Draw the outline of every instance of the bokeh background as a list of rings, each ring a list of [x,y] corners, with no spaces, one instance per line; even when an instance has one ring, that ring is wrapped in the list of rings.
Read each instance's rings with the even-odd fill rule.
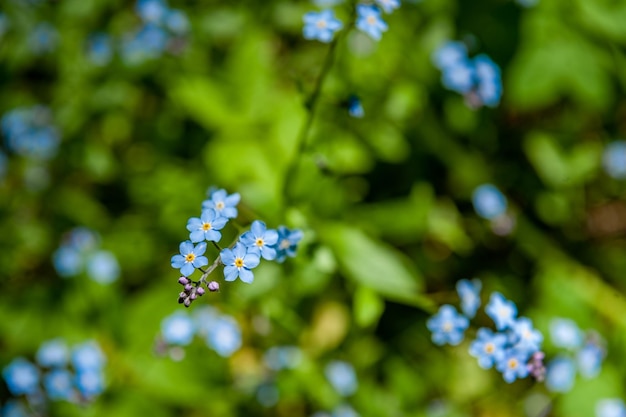
[[[94,0],[4,0],[0,5],[0,111],[3,116],[0,155],[0,366],[21,357],[33,362],[42,343],[57,338],[71,347],[93,341],[103,352],[102,386],[89,402],[59,401],[12,395],[5,380],[0,385],[0,401],[7,416],[22,404],[28,415],[75,416],[310,416],[317,412],[366,416],[592,416],[599,399],[624,396],[626,331],[626,211],[623,149],[607,165],[609,144],[626,138],[626,2],[603,0],[541,0],[528,8],[511,0],[408,0],[384,18],[390,27],[379,43],[348,26],[354,5],[348,1],[333,7],[345,27],[333,49],[332,66],[322,72],[330,45],[302,38],[303,14],[322,8],[307,1],[169,1],[169,8],[179,13],[165,24],[152,26],[134,2]],[[543,332],[546,357],[558,355],[548,336],[552,318],[571,318],[581,329],[596,331],[607,351],[600,373],[593,378],[576,377],[571,390],[558,394],[527,378],[508,385],[496,370],[482,370],[468,353],[471,331],[460,346],[435,346],[425,323],[441,304],[459,305],[455,285],[461,278],[480,278],[485,303],[491,291],[500,291]],[[255,219],[304,231],[296,257],[281,264],[265,262],[255,271],[254,284],[221,282],[221,292],[206,294],[187,310],[176,302],[180,288],[170,260],[187,236],[186,219],[198,215],[209,186],[241,193],[240,217],[223,232],[232,239]],[[503,96],[496,108],[470,108],[462,96],[445,88],[431,55],[447,40],[464,41],[471,56],[486,53],[502,70]],[[236,350],[219,353],[198,336],[183,348],[162,347],[162,322],[174,313],[211,319],[217,312],[234,320],[242,341]],[[53,262],[54,254],[71,240],[77,226],[94,232],[89,251],[100,253],[99,263],[68,273]],[[497,186],[508,202],[504,224],[481,218],[472,206],[472,191],[486,182]],[[327,365],[338,360],[353,365],[355,381],[349,371],[347,393],[330,384]],[[12,138],[11,116],[36,126],[37,138],[22,146]],[[268,363],[268,349],[279,346],[295,347],[285,366]],[[360,98],[365,116],[350,117],[345,102],[353,94]],[[306,105],[322,73],[324,77],[314,108]],[[473,326],[493,325],[481,311]],[[219,252],[210,246],[206,254],[211,262]]]

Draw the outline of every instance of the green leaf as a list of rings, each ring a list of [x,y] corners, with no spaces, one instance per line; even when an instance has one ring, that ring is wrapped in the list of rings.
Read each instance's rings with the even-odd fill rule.
[[[379,319],[384,311],[385,306],[384,302],[376,292],[369,288],[363,286],[358,288],[354,296],[354,306],[353,304],[355,320],[360,327],[366,327],[375,324]]]

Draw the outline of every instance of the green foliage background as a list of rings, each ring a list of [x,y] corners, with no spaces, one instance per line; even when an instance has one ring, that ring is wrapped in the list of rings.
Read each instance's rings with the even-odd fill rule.
[[[51,414],[67,416],[307,416],[318,410],[330,410],[341,401],[323,376],[323,365],[336,358],[353,362],[359,377],[359,391],[348,401],[363,416],[535,416],[551,400],[554,416],[589,417],[599,398],[623,395],[626,370],[621,358],[626,350],[625,185],[604,174],[600,157],[606,143],[626,136],[626,3],[608,0],[544,0],[528,10],[508,0],[406,2],[386,19],[390,28],[379,44],[354,31],[341,34],[308,131],[306,102],[321,72],[330,46],[302,39],[302,14],[316,8],[306,1],[170,1],[190,15],[192,30],[185,51],[130,67],[117,57],[107,67],[96,67],[88,61],[84,46],[89,35],[100,30],[119,37],[139,25],[131,2],[67,0],[29,7],[8,0],[0,7],[11,20],[11,29],[0,41],[0,111],[41,103],[50,107],[63,138],[58,157],[49,164],[49,184],[41,189],[28,188],[25,178],[30,162],[14,155],[0,187],[0,365],[18,356],[32,357],[42,341],[61,336],[71,343],[96,338],[107,355],[107,392],[86,408],[55,402]],[[152,354],[162,318],[179,309],[177,275],[168,262],[186,236],[186,219],[197,216],[207,188],[213,185],[242,194],[241,227],[260,217],[273,228],[282,223],[305,231],[298,257],[282,265],[262,263],[251,286],[238,281],[200,299],[191,308],[207,303],[236,317],[243,329],[244,347],[228,360],[218,356],[197,340],[180,363]],[[557,396],[526,379],[508,386],[495,371],[482,371],[467,351],[469,340],[458,347],[434,347],[424,321],[443,303],[457,304],[455,281],[475,276],[484,280],[483,302],[492,290],[502,291],[546,336],[551,317],[570,317],[584,329],[596,329],[607,341],[608,355],[600,375],[593,380],[578,379],[573,392]],[[497,109],[469,110],[458,95],[444,89],[429,56],[446,39],[470,40],[476,53],[486,53],[503,68],[504,100]],[[104,248],[116,253],[123,277],[108,287],[83,278],[61,279],[52,268],[51,256],[67,230],[82,225],[100,232]],[[511,236],[499,237],[471,208],[471,192],[484,182],[495,183],[507,196],[517,224]],[[255,398],[256,387],[269,379],[261,357],[267,347],[296,344],[306,355],[302,366],[274,377],[281,396],[277,407],[263,408]],[[60,41],[55,53],[36,57],[25,44],[28,33],[42,19],[58,28]],[[341,103],[353,92],[361,96],[366,115],[362,120],[350,118]],[[344,3],[336,12],[346,23],[352,7]],[[491,321],[481,313],[476,323],[489,326]],[[547,355],[557,352],[546,339]]]

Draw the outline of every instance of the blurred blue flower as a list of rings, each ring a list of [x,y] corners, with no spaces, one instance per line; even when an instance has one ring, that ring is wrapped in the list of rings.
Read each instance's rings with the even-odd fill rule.
[[[527,8],[535,6],[537,3],[538,5],[539,0],[516,0],[517,3],[522,6]]]
[[[58,274],[62,277],[66,278],[78,275],[82,271],[83,265],[83,260],[81,254],[76,249],[66,246],[60,246],[53,254],[53,265]]]
[[[357,96],[352,95],[348,100],[348,112],[351,117],[358,118],[363,118],[364,116],[364,110],[362,104],[360,100]]]
[[[30,415],[22,403],[16,400],[9,400],[0,410],[0,415],[3,417],[30,417]]]
[[[250,283],[255,279],[251,269],[256,267],[260,262],[260,257],[258,253],[254,251],[250,251],[243,243],[238,242],[232,249],[226,248],[222,250],[220,254],[221,260],[224,265],[224,273],[226,281],[234,281],[238,276],[243,282]]]
[[[280,395],[278,389],[275,384],[261,384],[257,389],[256,396],[257,400],[262,406],[267,407],[272,407],[276,405],[280,399]]]
[[[180,253],[181,254],[175,255],[171,258],[171,265],[173,268],[180,269],[180,273],[185,276],[189,276],[198,268],[208,265],[208,260],[205,256],[201,256],[206,252],[206,242],[202,242],[195,246],[194,246],[192,242],[188,240],[181,243],[179,247]]]
[[[49,109],[43,106],[38,106],[18,108],[11,111],[3,115],[0,125],[5,138],[5,142],[9,150],[17,154],[30,158],[41,160],[48,160],[56,155],[60,140],[60,136],[57,130],[51,123],[51,115]]]
[[[76,227],[69,232],[67,236],[67,242],[69,246],[83,252],[91,251],[97,247],[100,239],[97,233],[90,229],[85,227]]]
[[[477,333],[477,338],[470,344],[469,353],[478,359],[479,366],[484,369],[490,369],[503,358],[505,352],[504,349],[507,342],[507,338],[504,334],[492,332],[489,328],[480,328]]]
[[[447,41],[433,52],[432,59],[435,65],[442,71],[464,64],[467,60],[467,48],[462,42],[454,41]]]
[[[341,404],[331,411],[331,417],[359,417],[359,415],[350,405],[346,404]]]
[[[500,69],[488,56],[482,54],[475,57],[473,61],[475,69],[475,74],[477,81],[477,85],[476,89],[482,104],[493,108],[499,104],[502,92],[502,83]]]
[[[427,327],[432,333],[432,342],[438,345],[443,345],[447,343],[451,345],[457,345],[463,340],[465,331],[469,324],[469,320],[465,317],[459,314],[453,306],[449,305],[442,305],[437,313],[427,320]]]
[[[273,248],[276,250],[276,262],[283,262],[288,257],[295,257],[298,244],[303,236],[302,230],[291,230],[286,227],[281,225],[277,229],[278,236],[277,241]]]
[[[330,383],[340,396],[349,396],[355,393],[358,387],[358,380],[354,368],[350,363],[343,361],[332,361],[325,366],[324,374]]]
[[[533,328],[532,322],[529,318],[521,317],[511,325],[516,341],[513,348],[521,354],[525,354],[528,358],[534,353],[540,350],[541,345],[543,341],[543,336],[539,330]]]
[[[145,61],[160,57],[163,53],[169,41],[169,36],[161,27],[148,23],[141,27],[138,31],[125,37],[122,43],[120,52],[123,61],[131,65],[140,64]]]
[[[114,254],[108,251],[100,250],[90,255],[88,259],[87,258],[86,269],[87,275],[93,280],[102,284],[108,284],[117,280],[120,274],[120,267]]]
[[[190,233],[190,240],[195,243],[206,240],[207,241],[219,242],[221,238],[221,234],[219,231],[225,226],[228,221],[228,218],[220,216],[214,209],[208,208],[202,211],[201,218],[193,217],[188,220],[186,228]]]
[[[517,314],[517,307],[513,302],[508,300],[501,294],[497,292],[491,294],[489,303],[485,308],[486,314],[493,319],[496,326],[496,329],[500,331],[513,326],[515,322],[515,318]]]
[[[578,349],[582,343],[583,336],[581,331],[574,321],[569,319],[555,318],[550,321],[550,333],[552,342],[555,347],[569,349]]]
[[[169,31],[176,35],[183,35],[187,33],[190,28],[190,24],[187,16],[183,11],[171,9],[167,14],[165,21],[166,26]]]
[[[224,189],[219,189],[211,191],[209,198],[202,203],[202,209],[213,209],[223,217],[229,218],[236,218],[238,214],[237,206],[240,200],[240,193],[235,193],[228,195]]]
[[[468,318],[473,318],[481,304],[480,295],[482,284],[479,279],[473,279],[471,280],[463,279],[458,281],[456,285],[457,292],[461,301],[461,309]]]
[[[36,354],[36,360],[39,365],[43,367],[62,367],[67,365],[69,357],[69,350],[66,343],[63,339],[58,338],[42,343]]]
[[[559,392],[563,393],[571,390],[575,381],[576,371],[576,366],[574,362],[571,358],[564,356],[556,356],[547,366],[545,382],[547,389],[553,392]]]
[[[172,345],[180,345],[184,346],[190,344],[195,333],[195,327],[193,321],[188,315],[180,312],[177,312],[163,319],[161,323],[161,329],[164,341]]]
[[[498,188],[491,184],[483,184],[475,189],[472,196],[472,200],[475,211],[480,216],[486,219],[491,220],[505,213],[507,206],[507,198],[502,194]]]
[[[58,33],[54,27],[49,23],[43,22],[37,24],[33,30],[29,34],[28,43],[31,50],[36,54],[40,54],[52,52],[55,50],[58,42]]]
[[[601,369],[601,367],[605,354],[604,349],[592,342],[588,342],[578,352],[576,358],[579,373],[586,378],[592,378],[598,375]]]
[[[596,405],[595,410],[596,417],[626,417],[626,407],[623,400],[618,398],[609,398],[600,400]]]
[[[161,23],[164,19],[168,11],[168,8],[164,0],[138,0],[136,4],[136,11],[140,18],[146,22],[156,24]]]
[[[18,357],[2,369],[2,374],[4,379],[10,392],[15,396],[24,395],[31,395],[37,393],[39,390],[39,371],[37,367],[27,360],[21,357]]]
[[[605,148],[602,159],[603,166],[607,174],[611,177],[617,179],[626,179],[626,141],[620,140],[608,144]]]
[[[375,0],[378,5],[382,8],[385,13],[391,13],[396,9],[400,7],[400,1],[398,0]]]
[[[81,344],[77,345],[72,349],[71,358],[74,369],[78,372],[89,371],[94,370],[99,371],[104,365],[105,361],[105,357],[96,341],[88,341]]]
[[[496,362],[496,369],[502,373],[504,379],[507,383],[511,383],[519,378],[525,378],[529,373],[526,363],[526,356],[518,352],[514,349],[508,349],[500,359]]]
[[[206,339],[207,345],[217,352],[221,357],[229,357],[242,346],[241,331],[236,321],[231,316],[221,315],[210,326]]]
[[[243,234],[240,238],[240,241],[252,252],[257,253],[266,260],[274,260],[278,253],[274,247],[278,241],[279,236],[277,231],[273,229],[268,230],[265,223],[256,219],[251,225],[251,229]]]
[[[0,39],[1,39],[8,29],[10,25],[10,22],[6,15],[2,13],[0,13]]]
[[[455,65],[445,68],[442,72],[442,84],[448,89],[463,94],[468,93],[474,87],[475,79],[475,69],[468,60],[462,60]]]
[[[76,386],[79,391],[84,397],[89,398],[102,393],[104,389],[104,377],[100,369],[82,369],[77,371],[75,378]]]
[[[301,349],[295,346],[276,346],[267,350],[264,355],[264,361],[270,369],[277,371],[285,369],[294,369],[302,362],[302,353]]]
[[[382,33],[388,30],[388,25],[382,19],[380,11],[376,6],[368,4],[359,4],[356,6],[357,14],[356,27],[367,34],[375,40],[380,40],[382,36]]]
[[[104,33],[98,33],[90,36],[88,43],[88,58],[94,65],[101,66],[107,65],[113,59],[113,48],[110,36]]]
[[[336,31],[340,30],[343,26],[342,22],[335,17],[333,11],[329,9],[318,12],[308,12],[303,17],[304,24],[303,31],[303,38],[310,40],[318,40],[325,43],[330,42],[333,38]]]
[[[71,400],[74,396],[73,383],[74,376],[66,369],[54,369],[43,376],[43,384],[49,398],[53,400]]]

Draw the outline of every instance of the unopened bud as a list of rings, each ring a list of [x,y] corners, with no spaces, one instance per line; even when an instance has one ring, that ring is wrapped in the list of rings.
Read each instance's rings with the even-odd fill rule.
[[[186,285],[190,283],[190,281],[187,277],[183,276],[181,276],[178,280],[178,282],[182,285]]]
[[[215,292],[219,291],[220,285],[219,287],[219,283],[215,281],[212,281],[207,284],[208,289],[212,292]]]
[[[188,296],[184,301],[183,304],[184,302],[185,307],[189,307],[192,301]]]
[[[195,291],[191,293],[189,297],[189,299],[193,301],[194,300],[197,298],[197,295]]]
[[[196,289],[196,293],[200,296],[204,295],[205,293],[205,291],[203,287],[199,287]]]
[[[185,291],[190,292],[193,288],[193,286],[189,283],[184,286]]]

